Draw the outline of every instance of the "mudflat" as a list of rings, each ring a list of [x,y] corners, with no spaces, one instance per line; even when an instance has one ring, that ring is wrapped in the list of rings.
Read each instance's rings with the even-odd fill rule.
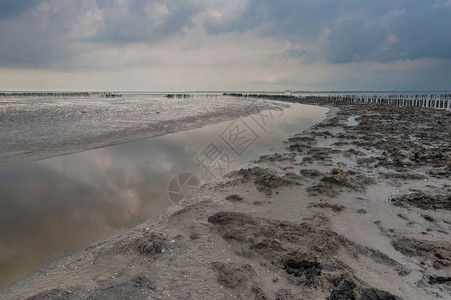
[[[441,110],[360,103],[329,102],[324,99],[287,99],[311,104],[331,106],[327,120],[294,136],[256,161],[205,185],[195,194],[127,233],[94,245],[78,254],[54,263],[38,274],[0,293],[2,299],[230,299],[431,299],[451,297],[451,185],[451,113]]]

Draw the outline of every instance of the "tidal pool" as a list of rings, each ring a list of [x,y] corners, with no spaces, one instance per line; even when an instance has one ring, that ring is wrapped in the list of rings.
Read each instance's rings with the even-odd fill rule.
[[[4,289],[49,263],[86,247],[96,241],[106,239],[136,226],[178,201],[195,187],[214,177],[218,177],[256,158],[294,134],[298,133],[323,120],[327,112],[326,108],[291,103],[291,108],[280,111],[265,111],[259,114],[153,138],[37,161],[17,164],[0,168],[0,289]]]

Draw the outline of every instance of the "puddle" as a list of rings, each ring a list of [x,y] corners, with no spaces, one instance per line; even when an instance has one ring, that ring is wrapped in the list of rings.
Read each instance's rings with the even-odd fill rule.
[[[347,158],[348,157],[340,156],[342,157],[338,157],[333,161],[337,164],[343,164],[347,166],[349,168],[361,168],[361,166],[357,164],[355,160]]]
[[[324,148],[330,148],[331,146],[339,141],[338,138],[326,138],[324,139],[318,139],[317,142],[317,147]]]
[[[356,121],[356,118],[360,116],[352,116],[350,117],[349,117],[345,123],[346,126],[350,126],[353,127],[358,125],[359,123],[360,122]]]
[[[356,199],[352,199],[350,203],[351,204],[350,207],[357,209],[367,209],[371,213],[374,208],[372,203],[370,200],[362,198],[354,198]]]
[[[44,160],[24,163],[0,168],[0,289],[5,288],[51,262],[86,247],[92,243],[126,231],[143,222],[168,207],[185,191],[180,185],[196,182],[191,175],[204,182],[221,173],[226,173],[254,159],[274,147],[280,146],[285,139],[323,120],[327,111],[325,108],[296,104],[289,109],[256,115],[154,138]],[[222,169],[213,167],[208,160],[214,158],[218,163],[221,158]],[[235,134],[246,131],[247,139],[242,139]],[[211,167],[210,174],[203,166]],[[169,192],[177,196],[171,198]],[[174,188],[174,177],[177,183]]]
[[[299,164],[302,164],[304,157],[303,155],[298,155],[296,156],[295,157],[295,162]]]
[[[413,270],[405,277],[407,281],[411,283],[411,285],[415,285],[419,283],[424,277],[423,273],[420,271],[418,271],[422,268],[418,267],[419,270]]]

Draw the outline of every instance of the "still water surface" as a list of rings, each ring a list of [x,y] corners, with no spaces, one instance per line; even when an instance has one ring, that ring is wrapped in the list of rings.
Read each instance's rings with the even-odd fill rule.
[[[294,104],[283,111],[266,111],[260,114],[154,138],[48,159],[9,166],[0,168],[0,290],[5,288],[51,262],[85,247],[94,242],[123,232],[141,223],[169,206],[178,199],[169,195],[168,190],[174,191],[174,181],[178,174],[191,174],[202,183],[213,177],[226,173],[254,159],[271,148],[278,146],[291,135],[302,131],[324,119],[328,109],[298,104]]]

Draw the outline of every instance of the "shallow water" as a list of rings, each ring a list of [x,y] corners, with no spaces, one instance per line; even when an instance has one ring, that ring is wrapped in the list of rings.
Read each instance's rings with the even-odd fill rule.
[[[31,96],[27,97],[17,96],[0,97],[0,166],[21,162],[47,158],[94,149],[120,143],[134,141],[175,132],[184,129],[189,129],[228,120],[237,116],[257,113],[261,110],[286,106],[285,104],[277,105],[269,101],[262,101],[251,98],[240,98],[211,94],[190,94],[190,98],[167,98],[161,94],[125,94],[119,98],[107,98],[100,95],[82,96]]]
[[[291,108],[280,111],[265,111],[260,114],[154,138],[48,159],[9,166],[0,168],[0,289],[4,288],[32,273],[50,262],[79,250],[94,242],[123,232],[141,223],[174,203],[201,183],[229,172],[233,169],[256,158],[262,153],[281,144],[283,140],[323,120],[328,109],[324,108],[295,104]],[[189,177],[191,181],[181,182]]]
[[[359,123],[359,122],[355,120],[359,116],[353,116],[349,117],[345,123],[346,126],[354,127],[360,124]]]

